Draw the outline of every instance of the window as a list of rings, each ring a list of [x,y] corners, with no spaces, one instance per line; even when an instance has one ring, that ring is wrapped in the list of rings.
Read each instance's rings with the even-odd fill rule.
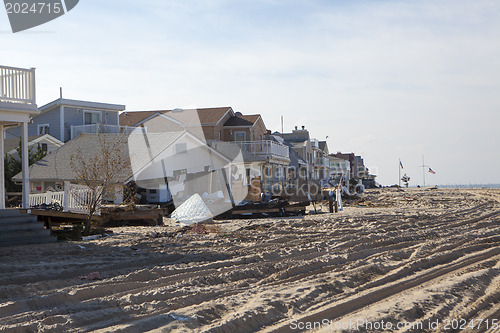
[[[37,129],[38,135],[49,134],[49,124],[41,124],[37,126]]]
[[[187,144],[185,143],[179,143],[175,145],[175,153],[177,154],[182,153],[186,153],[187,151]]]
[[[48,148],[47,143],[42,143],[41,145],[42,151],[47,152],[48,150]]]
[[[101,112],[99,111],[84,111],[84,125],[98,124],[101,123]]]

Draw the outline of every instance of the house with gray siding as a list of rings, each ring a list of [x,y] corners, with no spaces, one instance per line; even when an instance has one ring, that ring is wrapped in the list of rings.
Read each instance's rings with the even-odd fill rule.
[[[82,133],[117,133],[131,131],[127,126],[119,126],[119,112],[125,110],[125,105],[92,102],[59,98],[39,108],[40,113],[33,117],[32,123],[28,125],[28,135],[32,136],[48,134],[63,142],[67,142]],[[11,128],[6,131],[5,138],[20,137],[20,128]]]

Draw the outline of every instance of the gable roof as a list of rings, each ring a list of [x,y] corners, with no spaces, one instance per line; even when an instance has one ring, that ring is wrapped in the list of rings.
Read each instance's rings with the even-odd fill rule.
[[[237,114],[228,119],[224,125],[225,126],[253,126],[257,121],[260,117],[260,115],[259,114],[251,115],[247,115]]]
[[[298,169],[300,165],[307,165],[307,162],[292,148],[296,148],[295,147],[292,143],[288,142],[285,141],[284,144],[289,147],[289,156],[290,162],[289,164],[290,166]]]
[[[78,153],[86,159],[94,158],[101,155],[102,153],[98,135],[90,134],[81,134],[76,138],[69,141],[54,152],[48,155],[31,166],[30,167],[30,181],[37,181],[52,180],[67,181],[75,180],[76,176],[71,165],[71,158]],[[126,134],[103,134],[102,136],[106,141],[113,145],[121,140],[126,140]],[[119,150],[121,158],[128,158],[128,148],[126,144],[120,145],[121,149]],[[118,181],[124,181],[131,176],[131,169],[122,176]],[[19,181],[23,178],[20,173],[11,178],[15,181]]]
[[[183,109],[167,110],[145,111],[128,111],[120,114],[120,125],[131,126],[135,126],[150,118],[156,114],[163,115],[183,124],[198,124],[198,118],[200,124],[216,124],[230,111],[232,115],[232,107],[215,107],[213,108]],[[197,118],[192,116],[195,111],[197,114]]]
[[[122,112],[119,116],[119,124],[122,126],[134,126],[156,114],[160,114],[165,111],[139,111],[131,112],[125,111],[127,112]]]
[[[325,141],[319,141],[318,145],[320,150],[321,150],[328,154],[329,153],[327,145],[327,142]]]
[[[30,136],[28,138],[28,144],[29,146],[40,142],[44,140],[45,140],[49,141],[58,146],[62,146],[64,143],[58,139],[48,134],[44,134],[40,135]],[[4,152],[6,153],[10,153],[18,147],[21,139],[18,137],[13,137],[15,138],[10,138],[4,139]]]

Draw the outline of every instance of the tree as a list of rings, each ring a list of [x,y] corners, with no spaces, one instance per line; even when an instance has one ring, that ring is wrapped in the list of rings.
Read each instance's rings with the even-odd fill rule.
[[[22,191],[22,185],[16,185],[12,179],[15,175],[22,171],[22,159],[21,138],[18,147],[16,147],[18,158],[15,158],[9,154],[5,154],[4,158],[5,180],[6,192],[18,192]],[[28,152],[28,163],[30,166],[46,156],[48,154],[43,150],[39,144],[38,144],[35,151],[32,150],[36,147],[34,146],[29,147]]]
[[[95,145],[91,151],[83,151],[80,146],[76,151],[76,154],[71,156],[70,166],[75,174],[75,179],[78,183],[87,187],[85,197],[76,195],[76,199],[81,201],[80,203],[86,207],[87,211],[87,218],[85,222],[84,235],[90,234],[91,222],[92,218],[99,208],[106,195],[114,192],[114,186],[119,183],[123,183],[124,179],[128,178],[128,173],[130,173],[130,160],[125,156],[123,151],[126,146],[125,136],[118,134],[97,134],[95,137]]]

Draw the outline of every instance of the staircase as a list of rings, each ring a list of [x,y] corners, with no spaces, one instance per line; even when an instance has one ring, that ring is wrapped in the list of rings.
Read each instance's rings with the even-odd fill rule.
[[[50,230],[44,228],[43,223],[37,221],[36,216],[22,213],[19,210],[11,209],[0,210],[0,246],[13,246],[33,244],[38,244],[53,243],[57,241],[56,237],[50,235]]]

